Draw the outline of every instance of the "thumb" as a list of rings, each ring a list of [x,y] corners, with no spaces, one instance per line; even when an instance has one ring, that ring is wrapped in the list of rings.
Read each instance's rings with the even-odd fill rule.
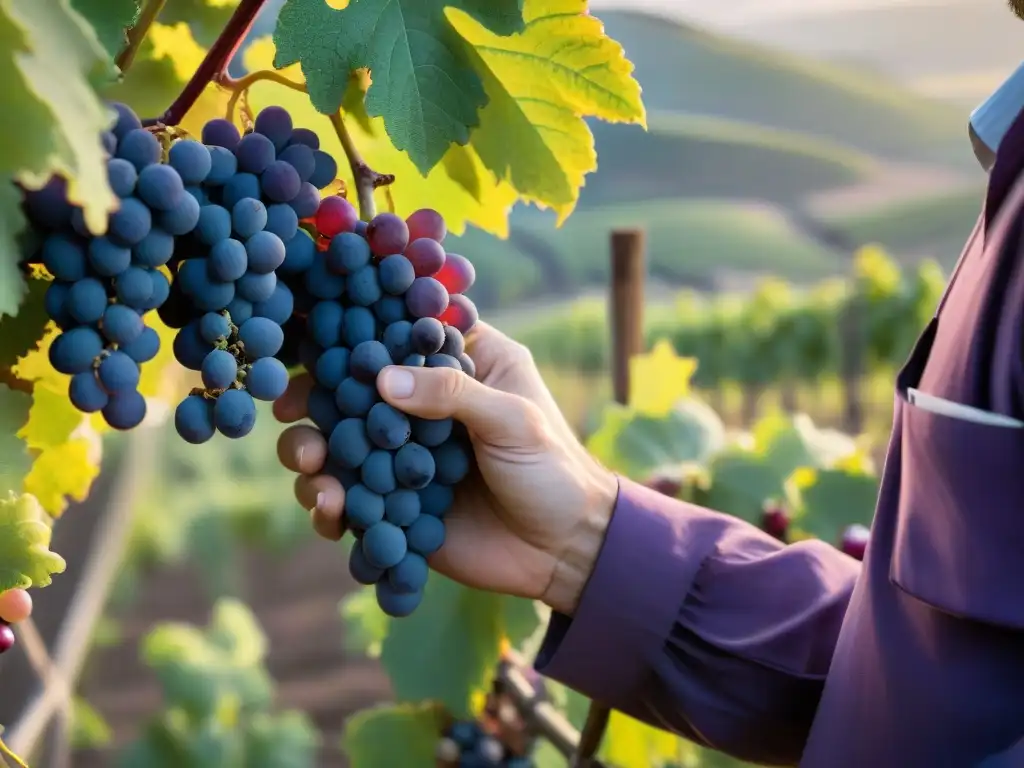
[[[382,370],[377,379],[378,390],[388,403],[406,413],[426,419],[442,419],[451,417],[465,425],[469,431],[488,443],[524,447],[537,442],[539,414],[530,402],[518,396],[488,387],[465,373],[451,368],[429,368],[389,366]]]

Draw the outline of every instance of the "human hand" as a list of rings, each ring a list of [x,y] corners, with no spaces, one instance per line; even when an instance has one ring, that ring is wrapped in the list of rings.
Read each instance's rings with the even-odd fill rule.
[[[445,518],[447,533],[444,546],[429,560],[435,570],[467,586],[540,600],[563,613],[572,613],[601,546],[618,490],[617,479],[584,450],[556,405],[526,349],[482,322],[467,338],[467,350],[477,366],[477,380],[451,369],[390,366],[379,374],[377,385],[385,401],[406,413],[429,419],[453,418],[466,426],[476,455],[477,471],[457,486],[454,505]],[[337,479],[323,472],[328,450],[324,436],[312,426],[298,425],[283,431],[278,444],[279,458],[286,468],[298,473],[296,495],[302,505],[312,511],[314,529],[323,537],[337,541],[343,533],[344,490]],[[313,383],[308,376],[295,377],[285,395],[274,404],[275,416],[287,424],[306,417],[306,397]]]

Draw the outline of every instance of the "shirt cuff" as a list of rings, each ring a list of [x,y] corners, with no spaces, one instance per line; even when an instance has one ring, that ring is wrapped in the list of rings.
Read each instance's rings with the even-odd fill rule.
[[[706,553],[707,537],[684,536],[688,517],[680,512],[680,502],[621,477],[618,496],[604,543],[573,618],[554,612],[534,666],[538,672],[608,705],[627,698],[641,686],[661,653]],[[701,516],[701,508],[681,505]]]

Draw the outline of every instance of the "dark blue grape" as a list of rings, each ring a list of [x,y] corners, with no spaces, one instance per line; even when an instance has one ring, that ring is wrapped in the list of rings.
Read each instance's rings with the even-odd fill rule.
[[[276,273],[259,273],[249,270],[237,282],[237,291],[241,297],[254,304],[268,300],[272,297],[277,285]]]
[[[72,214],[72,229],[79,235],[84,238],[91,238],[92,234],[85,220],[84,211],[78,208],[75,208]]]
[[[261,110],[254,120],[254,131],[268,138],[277,151],[284,149],[292,138],[293,124],[290,115],[283,107],[271,106]]]
[[[129,344],[140,336],[145,326],[141,316],[132,308],[119,304],[107,305],[101,320],[101,327],[104,335],[111,343],[121,346]]]
[[[114,102],[109,105],[116,113],[116,119],[111,131],[119,142],[126,135],[133,130],[140,129],[142,125],[141,121],[131,108],[124,104],[118,102]]]
[[[145,398],[136,390],[130,390],[111,395],[107,404],[102,410],[102,415],[107,424],[112,428],[123,431],[133,429],[142,423],[146,415],[147,409]]]
[[[465,340],[463,335],[458,329],[453,326],[448,325],[444,327],[445,333],[445,340],[440,350],[441,353],[452,357],[458,359],[465,353]]]
[[[231,212],[232,225],[236,233],[243,239],[248,238],[263,230],[268,221],[267,209],[259,199],[253,198],[243,198],[233,205]]]
[[[354,229],[354,233],[362,237],[366,238],[367,236],[369,226],[368,222],[361,220],[357,221]]]
[[[371,264],[364,267],[352,273],[347,277],[346,290],[348,296],[352,303],[359,306],[370,307],[383,296],[376,266]]]
[[[145,327],[140,335],[132,342],[121,347],[120,349],[137,363],[140,365],[153,359],[159,351],[160,347],[160,337],[156,330],[149,327]]]
[[[335,403],[340,413],[350,417],[365,417],[373,406],[380,400],[376,387],[372,384],[367,384],[350,377],[342,379],[335,392]]]
[[[278,236],[268,231],[261,231],[249,237],[245,244],[250,270],[259,273],[269,273],[275,271],[285,260],[286,252],[284,243]]]
[[[371,340],[362,342],[352,349],[350,361],[350,368],[353,377],[366,383],[374,383],[377,376],[383,368],[393,363],[386,347],[379,341]]]
[[[226,310],[229,314],[232,322],[237,326],[241,325],[254,315],[254,305],[250,302],[236,295],[234,299],[227,305]]]
[[[373,565],[380,568],[391,568],[400,563],[408,550],[405,533],[402,529],[387,522],[381,521],[367,528],[362,540],[363,551],[368,561]],[[383,499],[380,504],[383,510]]]
[[[155,268],[167,264],[170,260],[174,253],[175,245],[174,237],[162,229],[153,227],[143,239],[132,247],[131,258],[134,263],[140,266]]]
[[[444,343],[445,333],[443,324],[435,318],[420,318],[413,323],[411,331],[410,342],[412,350],[417,354],[428,356],[435,354],[440,350]]]
[[[427,447],[436,447],[448,440],[452,433],[453,425],[453,420],[449,418],[436,420],[411,417],[412,439],[416,442]]]
[[[443,546],[445,538],[445,526],[441,519],[430,515],[421,515],[406,529],[405,533],[409,550],[417,553],[428,558]]]
[[[406,305],[410,313],[417,318],[435,318],[442,314],[449,304],[449,294],[442,284],[433,277],[417,277],[409,288],[405,295]]]
[[[208,205],[202,207],[195,231],[195,238],[203,244],[211,247],[226,239],[230,238],[232,231],[232,217],[230,212],[221,206],[215,205]]]
[[[90,241],[88,248],[88,258],[89,264],[95,274],[106,277],[114,277],[120,274],[130,266],[132,253],[128,248],[121,247],[105,237],[99,237]]]
[[[234,355],[225,350],[213,349],[207,355],[202,363],[201,374],[204,386],[212,390],[226,389],[235,382],[238,372],[238,367]]]
[[[322,189],[329,185],[337,176],[338,169],[337,164],[332,156],[316,148],[313,153],[315,165],[314,171],[308,181],[318,189]]]
[[[185,194],[174,208],[163,212],[158,215],[158,225],[172,235],[181,236],[189,234],[197,226],[201,212],[201,206],[195,197]]]
[[[231,282],[214,280],[208,273],[206,260],[200,259],[189,259],[180,265],[178,273],[178,279],[181,283],[183,291],[191,298],[196,308],[202,312],[219,311],[225,308],[235,296],[235,284]]]
[[[244,244],[238,240],[231,238],[218,241],[211,249],[208,261],[208,266],[210,277],[218,281],[231,282],[238,280],[244,275],[248,267],[248,256]]]
[[[411,338],[412,324],[405,320],[387,325],[382,336],[382,342],[387,349],[392,360],[397,361],[404,360],[412,351]]]
[[[382,579],[375,584],[376,598],[379,606],[386,615],[396,618],[402,618],[411,615],[421,604],[423,597],[423,591],[405,592],[397,591],[388,579]]]
[[[379,281],[381,287],[386,293],[397,296],[403,295],[410,287],[416,279],[415,271],[412,264],[405,256],[396,254],[384,258],[379,264]]]
[[[25,205],[27,214],[31,220],[44,228],[56,230],[70,225],[74,209],[72,205],[67,201],[67,187],[66,182],[62,177],[54,176],[41,189],[28,191],[25,195]]]
[[[90,324],[98,322],[102,316],[108,303],[107,295],[104,285],[96,278],[85,278],[74,283],[70,288],[66,302],[67,309],[71,316],[77,321],[84,324]]]
[[[161,158],[162,150],[158,139],[150,132],[142,128],[136,128],[119,137],[119,141],[116,153],[117,157],[124,159],[132,163],[137,170],[141,172],[145,168],[158,163]]]
[[[101,143],[105,152],[112,156],[116,150],[117,144],[117,137],[110,131],[104,131],[101,135]]]
[[[196,320],[185,325],[175,336],[172,347],[175,358],[181,365],[190,370],[200,371],[203,363],[212,346],[202,338],[200,330],[200,322]]]
[[[290,145],[300,144],[308,147],[311,149],[319,149],[320,145],[319,139],[315,132],[306,128],[295,128],[292,132],[289,141]]]
[[[364,530],[381,522],[384,515],[384,499],[380,494],[362,484],[356,484],[348,489],[345,496],[344,513],[347,523],[354,528]]]
[[[317,252],[314,241],[304,231],[300,230],[286,243],[286,253],[285,260],[279,269],[279,273],[290,274],[295,274],[307,271],[313,263]]]
[[[261,175],[261,188],[265,197],[274,202],[285,203],[295,198],[301,190],[302,180],[294,167],[285,161],[277,160],[269,165]]]
[[[451,508],[454,501],[454,491],[450,486],[442,485],[434,481],[418,491],[421,514],[437,517],[443,517]]]
[[[315,367],[314,376],[319,385],[336,390],[341,383],[348,376],[349,366],[349,351],[346,347],[337,346],[325,350],[318,359]]]
[[[138,197],[152,209],[160,211],[169,211],[176,207],[185,195],[182,179],[174,168],[168,165],[154,164],[145,167],[140,170],[137,185]]]
[[[307,182],[302,184],[298,195],[288,203],[296,213],[297,217],[301,220],[313,217],[316,213],[319,207],[321,196],[318,188]]]
[[[460,371],[462,370],[461,365],[457,359],[449,355],[440,353],[427,356],[426,361],[426,367],[433,368],[449,368]]]
[[[373,311],[376,316],[385,326],[405,320],[409,318],[403,297],[385,295],[373,305]]]
[[[197,186],[186,186],[185,189],[186,193],[193,197],[201,206],[209,205],[211,202],[210,198],[204,188]]]
[[[460,441],[450,440],[432,449],[435,465],[435,478],[437,482],[446,485],[455,485],[468,475],[471,464],[470,452]]]
[[[237,172],[237,159],[231,151],[219,146],[210,146],[209,148],[212,164],[211,169],[205,182],[208,187],[220,187],[226,184]]]
[[[342,415],[338,410],[335,403],[335,392],[320,386],[312,387],[307,400],[307,411],[310,419],[323,434],[330,436],[343,419]],[[352,468],[357,467],[361,462],[357,462]]]
[[[252,317],[239,327],[238,335],[247,359],[253,361],[262,358],[275,356],[282,346],[284,341],[284,334],[280,325],[267,318],[257,317]]]
[[[401,561],[387,572],[390,583],[398,592],[406,593],[420,591],[425,587],[429,574],[429,568],[425,558],[413,552],[408,552]]]
[[[214,436],[216,429],[214,422],[214,401],[199,395],[189,395],[176,408],[174,419],[175,428],[178,434],[188,443],[198,445],[209,441]]]
[[[342,232],[331,239],[326,252],[327,268],[337,274],[346,275],[357,271],[370,264],[372,256],[368,243],[362,238],[350,232]]]
[[[388,493],[385,499],[385,519],[396,526],[407,527],[421,514],[421,503],[417,491],[406,489],[399,489]]]
[[[238,129],[231,121],[221,118],[217,118],[207,122],[202,128],[201,137],[203,144],[221,147],[233,151],[239,143],[241,137]]]
[[[121,199],[120,208],[110,216],[109,223],[108,236],[127,246],[132,246],[138,243],[149,233],[153,223],[151,211],[142,201],[134,197]]]
[[[384,495],[389,494],[397,489],[397,483],[394,473],[392,453],[386,450],[374,450],[368,455],[361,468],[361,477],[363,485],[376,493]]]
[[[300,184],[309,181],[315,171],[316,161],[311,148],[302,144],[292,143],[279,154],[279,160],[291,165],[300,179]]]
[[[379,402],[371,408],[366,418],[366,427],[369,438],[378,447],[389,450],[397,450],[407,443],[411,435],[411,427],[408,417],[386,402]]]
[[[125,198],[130,196],[134,193],[138,177],[138,172],[132,162],[119,158],[112,158],[107,162],[108,181],[112,190],[118,197]]]
[[[92,366],[95,359],[102,353],[104,346],[101,336],[94,330],[88,327],[77,327],[64,332],[57,336],[51,345],[48,353],[50,362],[54,369],[60,373],[72,375],[89,370]]]
[[[342,333],[345,344],[353,349],[362,343],[376,339],[378,327],[377,321],[371,310],[364,307],[352,307],[347,309],[346,308]]]
[[[449,733],[450,738],[466,751],[473,750],[477,745],[483,734],[478,724],[472,721],[458,721],[452,724]]]
[[[51,275],[58,280],[72,283],[86,277],[88,266],[86,251],[81,240],[73,236],[60,233],[55,233],[48,236],[43,244],[41,257],[44,266]]]
[[[342,334],[344,311],[341,305],[334,301],[321,301],[314,305],[308,314],[307,326],[310,337],[314,342],[325,349],[336,346],[340,343]]]
[[[226,338],[230,335],[230,324],[227,317],[220,313],[210,312],[203,315],[200,319],[199,324],[200,334],[204,340],[211,345],[215,344],[220,340]]]
[[[112,352],[102,360],[97,370],[100,383],[107,392],[113,394],[120,394],[137,389],[140,378],[140,368],[138,364],[123,352],[118,350]]]
[[[84,413],[94,413],[102,410],[109,403],[109,396],[97,380],[95,372],[90,369],[73,375],[69,385],[69,400],[75,408]]]
[[[145,302],[143,306],[134,308],[143,311],[147,311],[158,308],[163,305],[170,295],[170,283],[165,274],[155,269],[150,269],[149,274],[152,291],[149,300]]]
[[[281,281],[277,281],[274,291],[270,298],[265,301],[256,303],[252,309],[253,315],[269,319],[282,326],[292,317],[294,309],[294,296],[290,288]]]
[[[287,369],[281,361],[272,357],[264,357],[253,363],[245,379],[245,387],[255,399],[270,402],[276,401],[283,395],[287,387],[289,378]]]
[[[235,154],[238,160],[238,167],[242,172],[259,175],[275,160],[276,152],[273,142],[260,133],[251,133],[243,136],[235,150]]]
[[[385,573],[384,569],[380,569],[370,564],[362,550],[361,542],[357,541],[353,544],[349,557],[349,573],[356,582],[368,586],[377,583]]]
[[[53,280],[47,288],[44,297],[44,307],[47,315],[61,328],[68,328],[76,323],[67,309],[67,299],[71,284]]]
[[[217,431],[231,439],[237,439],[248,435],[255,425],[256,417],[256,409],[254,400],[249,393],[240,389],[228,389],[217,397],[214,409],[214,420]]]
[[[154,293],[155,280],[152,273],[145,268],[133,266],[127,269],[116,278],[115,288],[118,301],[135,309],[144,309],[150,302]]]
[[[418,490],[424,487],[433,480],[435,471],[434,459],[429,449],[414,442],[406,442],[397,452],[395,458],[395,466],[396,478],[403,487]]]
[[[223,186],[221,204],[230,211],[240,201],[247,198],[259,200],[261,193],[258,176],[249,173],[240,172],[231,177]]]
[[[366,426],[364,420],[356,418],[348,418],[340,421],[330,434],[328,445],[328,450],[331,457],[336,463],[343,467],[354,469],[360,466],[372,450],[372,446],[366,434]]]
[[[298,217],[293,208],[289,205],[277,203],[267,207],[267,221],[265,226],[266,230],[278,236],[284,243],[288,243],[298,233]]]
[[[169,151],[168,160],[169,165],[176,170],[182,181],[187,185],[198,185],[203,183],[211,171],[212,163],[210,152],[204,144],[193,140],[179,140],[172,145]]]
[[[332,300],[340,298],[344,292],[345,286],[345,278],[331,272],[327,269],[324,253],[316,252],[309,268],[304,277],[304,285],[307,292],[317,298],[325,300]]]

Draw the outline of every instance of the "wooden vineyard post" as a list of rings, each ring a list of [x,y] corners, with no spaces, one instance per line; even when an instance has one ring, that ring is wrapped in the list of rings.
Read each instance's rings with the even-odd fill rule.
[[[644,351],[643,311],[644,300],[645,266],[644,252],[645,242],[644,232],[639,230],[616,230],[611,233],[610,313],[612,352],[611,360],[614,398],[619,404],[628,405],[630,390],[630,360]],[[595,758],[606,731],[610,716],[610,708],[595,700],[590,705],[585,723],[581,732],[578,750],[572,764],[573,768],[596,768],[599,764]]]

